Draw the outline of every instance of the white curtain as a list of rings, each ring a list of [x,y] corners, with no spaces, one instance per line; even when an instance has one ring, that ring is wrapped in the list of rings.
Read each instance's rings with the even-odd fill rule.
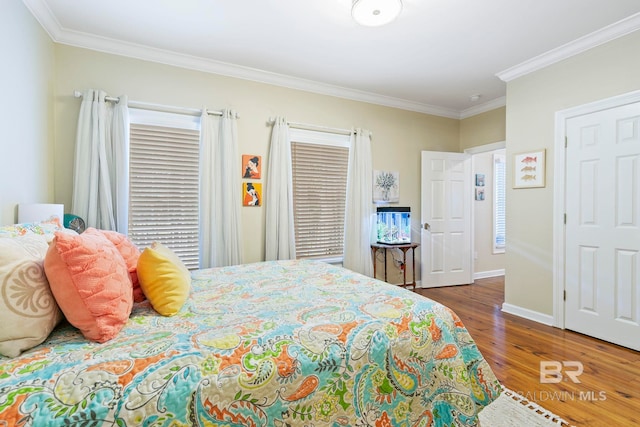
[[[290,140],[289,135],[289,127],[284,117],[277,117],[273,125],[268,160],[267,176],[264,197],[264,206],[266,210],[265,259],[271,260],[296,259],[293,211],[293,201]]]
[[[242,189],[237,137],[237,121],[235,112],[225,109],[220,117],[207,114],[207,109],[203,108],[201,120],[201,140],[200,224],[200,268],[206,268],[242,264],[242,244],[241,221]]]
[[[128,179],[129,116],[126,96],[121,96],[118,103],[105,101],[106,93],[103,91],[90,89],[83,92],[77,128],[74,170],[74,178],[71,213],[83,218],[87,226],[127,233]]]
[[[368,276],[373,276],[373,267],[370,247],[373,218],[372,191],[372,161],[370,131],[358,129],[351,135],[351,142],[347,180],[346,204],[345,213],[344,254],[343,263],[344,267]]]

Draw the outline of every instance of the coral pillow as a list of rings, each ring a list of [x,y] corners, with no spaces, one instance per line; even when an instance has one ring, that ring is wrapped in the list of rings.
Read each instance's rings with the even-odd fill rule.
[[[165,316],[172,316],[179,312],[189,295],[191,282],[191,274],[184,264],[173,251],[160,243],[155,241],[151,246],[143,250],[138,261],[137,271],[141,288],[154,309],[159,313]]]
[[[135,244],[125,235],[115,231],[103,230],[98,230],[114,244],[124,259],[126,263],[133,287],[133,296],[134,302],[139,302],[144,301],[145,297],[140,287],[137,272],[137,263],[141,252]]]
[[[48,247],[46,236],[42,235],[31,234],[20,237],[8,238],[0,238],[0,354],[9,357],[16,357],[22,352],[45,341],[52,330],[62,319],[62,315],[50,290],[48,282],[44,272],[43,263]]]
[[[60,232],[55,232],[55,237],[48,250],[44,262],[45,271],[53,294],[60,308],[69,322],[80,330],[87,339],[104,342],[115,337],[127,321],[131,312],[133,300],[131,282],[125,261],[116,247],[104,234],[93,228],[89,228],[82,234],[75,236]]]

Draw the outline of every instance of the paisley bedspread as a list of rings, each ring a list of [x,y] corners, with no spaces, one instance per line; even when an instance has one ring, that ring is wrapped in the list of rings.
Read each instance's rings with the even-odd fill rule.
[[[191,298],[176,317],[160,317],[146,302],[135,305],[129,321],[117,338],[102,344],[90,342],[69,325],[58,327],[45,343],[13,359],[0,357],[0,426],[335,426],[478,426],[477,413],[500,394],[501,387],[459,318],[448,308],[412,292],[328,264],[306,261],[276,261],[194,271]]]

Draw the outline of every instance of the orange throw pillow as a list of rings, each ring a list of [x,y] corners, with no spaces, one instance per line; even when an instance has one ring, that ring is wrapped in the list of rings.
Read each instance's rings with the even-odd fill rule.
[[[126,263],[119,251],[104,234],[93,228],[89,228],[83,233],[76,236],[60,232],[55,232],[55,237],[48,250],[44,262],[45,271],[52,292],[60,308],[69,322],[80,330],[87,339],[99,342],[105,342],[115,337],[126,323],[131,312],[133,300],[132,286]]]
[[[137,246],[125,235],[115,231],[105,230],[98,230],[103,234],[116,246],[126,263],[133,287],[133,294],[134,302],[141,302],[145,300],[145,296],[140,287],[137,272],[137,265],[139,257],[141,253]]]

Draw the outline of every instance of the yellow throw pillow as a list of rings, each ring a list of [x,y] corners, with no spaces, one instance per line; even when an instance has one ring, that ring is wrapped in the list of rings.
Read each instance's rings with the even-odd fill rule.
[[[154,242],[151,246],[144,249],[140,255],[137,266],[137,272],[141,289],[155,310],[162,315],[167,316],[175,315],[183,306],[190,292],[191,278],[190,272],[174,252],[170,249],[158,242]]]

